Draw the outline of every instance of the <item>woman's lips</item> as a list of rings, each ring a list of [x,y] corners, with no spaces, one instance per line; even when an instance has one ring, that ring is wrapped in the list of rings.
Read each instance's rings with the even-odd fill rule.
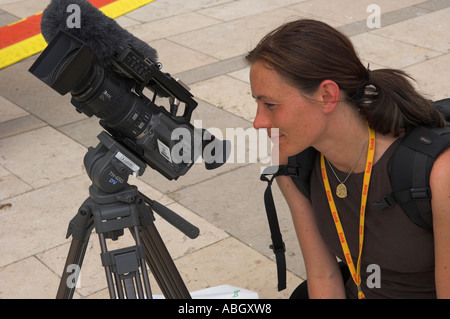
[[[277,144],[279,144],[280,139],[284,138],[283,137],[283,135],[274,135],[272,136],[271,134],[270,138],[272,142],[272,143]]]

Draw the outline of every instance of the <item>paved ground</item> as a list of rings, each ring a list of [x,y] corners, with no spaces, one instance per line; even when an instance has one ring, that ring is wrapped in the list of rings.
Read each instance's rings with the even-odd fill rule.
[[[277,0],[157,0],[117,19],[122,26],[157,49],[165,71],[175,75],[189,84],[198,103],[194,118],[202,121],[202,127],[214,129],[225,137],[227,130],[241,128],[245,130],[251,127],[256,108],[249,89],[248,69],[242,57],[267,33],[285,21],[305,17],[320,19],[342,30],[350,36],[365,63],[370,63],[372,69],[382,67],[401,68],[415,77],[422,91],[434,99],[450,97],[450,0],[360,0]],[[0,219],[0,298],[54,298],[71,240],[65,239],[67,225],[87,196],[90,183],[83,166],[83,158],[89,146],[98,144],[96,136],[102,131],[96,120],[76,113],[67,96],[61,97],[27,72],[38,55],[0,70]],[[196,164],[185,176],[174,182],[170,182],[150,168],[137,180],[131,180],[142,192],[166,205],[200,228],[202,234],[192,241],[157,216],[156,225],[190,291],[227,284],[258,292],[260,298],[287,298],[292,290],[305,278],[303,262],[286,206],[276,189],[275,194],[283,236],[287,244],[288,288],[279,294],[276,288],[276,269],[272,253],[269,248],[270,238],[263,203],[264,184],[259,181],[260,168],[267,164],[253,161],[250,156],[239,157],[237,150],[253,146],[263,138],[247,142],[236,142],[236,151],[230,163],[214,171],[206,171],[202,164]],[[85,259],[77,298],[108,298],[104,273],[100,262],[97,236],[93,233]],[[18,0],[0,0],[0,27],[42,11],[50,1]],[[370,3],[376,3],[382,14],[380,28],[368,28],[367,19],[374,11],[366,11]],[[123,238],[118,244],[126,244],[131,239]],[[259,156],[267,154],[258,146]],[[151,288],[158,293],[154,280]]]

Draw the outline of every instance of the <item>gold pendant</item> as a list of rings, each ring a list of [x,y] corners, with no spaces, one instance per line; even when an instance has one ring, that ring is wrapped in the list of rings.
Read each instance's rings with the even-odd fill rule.
[[[341,184],[338,185],[336,189],[336,195],[340,198],[346,198],[347,196],[347,189],[345,185],[341,183]]]

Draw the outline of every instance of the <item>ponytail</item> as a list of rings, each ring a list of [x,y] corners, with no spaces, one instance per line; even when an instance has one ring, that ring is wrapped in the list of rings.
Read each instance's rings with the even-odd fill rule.
[[[389,134],[397,136],[413,127],[423,125],[435,127],[441,127],[445,126],[445,121],[443,115],[432,105],[430,101],[417,92],[409,80],[411,77],[402,70],[390,69],[383,69],[373,70],[368,69],[368,80],[367,84],[363,86],[363,93],[358,96],[354,96],[350,98],[359,109],[373,129],[383,134]]]

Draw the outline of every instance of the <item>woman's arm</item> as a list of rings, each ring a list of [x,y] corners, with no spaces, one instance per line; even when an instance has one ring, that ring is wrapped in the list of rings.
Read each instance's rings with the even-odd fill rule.
[[[319,233],[314,216],[312,207],[310,201],[297,189],[290,176],[279,176],[276,179],[280,189],[286,200],[290,210],[304,260],[307,274],[309,298],[346,298],[345,289],[340,270],[335,257],[328,249],[322,239]]]
[[[437,298],[450,298],[450,149],[448,149],[437,158],[433,166],[430,177],[430,186],[432,194],[432,200],[431,200],[433,216],[433,224],[435,244],[435,275]]]

